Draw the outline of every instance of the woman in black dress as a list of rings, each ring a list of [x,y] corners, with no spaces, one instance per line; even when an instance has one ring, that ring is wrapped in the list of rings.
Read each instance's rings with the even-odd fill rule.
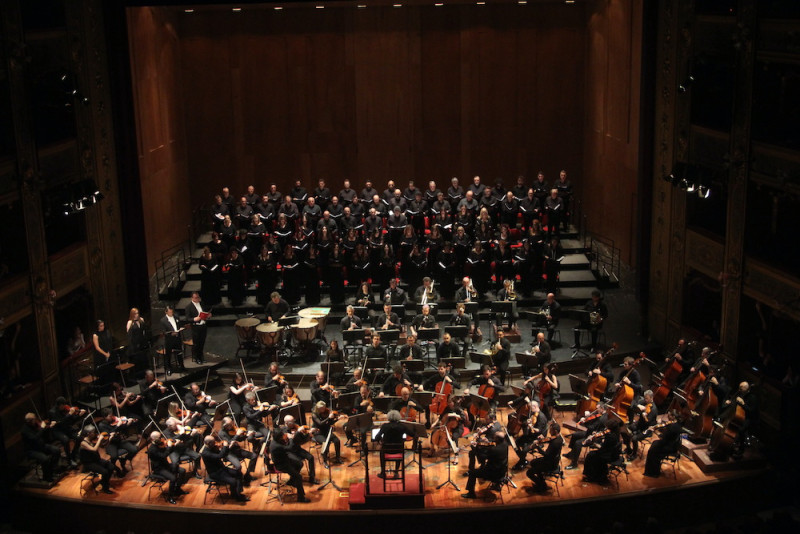
[[[302,262],[302,272],[305,289],[305,301],[308,306],[320,304],[320,283],[319,264],[315,247],[309,247],[308,252],[305,258]]]
[[[228,282],[228,297],[232,306],[239,306],[243,303],[245,294],[244,277],[244,265],[238,249],[235,247],[230,248],[230,256],[227,264]]]
[[[290,305],[295,305],[299,301],[301,280],[300,262],[293,246],[287,245],[284,250],[284,253],[280,261],[283,282],[282,287],[283,296]]]
[[[200,290],[201,298],[204,304],[211,306],[218,304],[220,301],[221,269],[216,258],[212,253],[210,247],[205,247],[198,263],[200,271],[201,286]]]
[[[344,291],[343,278],[344,259],[338,243],[335,243],[328,259],[328,267],[325,271],[332,305],[344,304]]]
[[[254,265],[253,272],[257,285],[256,289],[257,301],[260,305],[265,306],[269,300],[269,296],[276,286],[278,279],[276,268],[275,253],[268,244],[263,245]]]

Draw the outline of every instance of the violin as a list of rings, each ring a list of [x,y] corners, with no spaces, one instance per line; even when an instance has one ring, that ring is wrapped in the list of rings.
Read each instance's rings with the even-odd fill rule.
[[[278,375],[273,376],[273,381],[277,382],[283,386],[287,385],[288,383],[283,375],[278,374]]]
[[[589,436],[584,440],[584,446],[586,446],[594,441],[599,438],[607,435],[610,431],[609,429],[605,429],[605,430],[595,432]]]

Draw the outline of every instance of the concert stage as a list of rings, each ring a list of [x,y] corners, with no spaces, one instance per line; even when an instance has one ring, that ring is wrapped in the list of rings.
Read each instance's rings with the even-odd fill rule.
[[[567,472],[557,491],[532,495],[525,489],[530,483],[524,473],[513,473],[513,479],[518,487],[503,489],[502,494],[488,489],[488,482],[478,482],[478,499],[470,501],[461,498],[466,482],[467,453],[461,452],[459,465],[451,467],[451,474],[460,491],[448,486],[435,489],[447,479],[447,462],[435,463],[443,458],[424,458],[422,509],[413,508],[415,496],[408,494],[406,505],[386,507],[375,502],[350,504],[364,486],[364,470],[361,463],[346,467],[358,457],[354,449],[343,448],[344,464],[332,467],[332,477],[342,491],[329,486],[322,490],[306,484],[306,494],[312,503],[298,504],[292,494],[285,497],[283,506],[260,483],[265,481],[260,459],[255,472],[258,476],[245,492],[252,500],[243,504],[232,501],[223,504],[216,493],[206,494],[202,480],[192,479],[184,486],[190,493],[180,498],[177,505],[167,504],[156,491],[140,484],[148,472],[144,450],[135,458],[133,471],[123,479],[112,478],[113,495],[87,493],[81,497],[82,474],[72,472],[51,489],[18,488],[14,491],[15,527],[34,532],[56,529],[63,532],[103,530],[107,532],[191,532],[196,534],[224,529],[250,528],[254,525],[325,528],[343,521],[357,525],[365,521],[371,526],[381,525],[382,532],[403,531],[420,522],[446,520],[475,529],[495,525],[499,519],[508,524],[519,521],[533,521],[541,527],[569,524],[571,531],[591,525],[607,527],[621,518],[657,516],[664,526],[684,526],[695,520],[707,522],[716,514],[745,514],[748,506],[759,506],[781,494],[770,470],[763,467],[746,469],[740,465],[733,469],[704,473],[690,458],[682,457],[674,473],[668,465],[659,479],[642,476],[644,461],[641,457],[628,465],[629,477],[623,474],[609,487],[583,482],[580,469]],[[409,471],[406,486],[412,493],[418,488],[415,468]],[[369,483],[373,489],[382,488],[383,481],[373,476]],[[318,478],[325,483],[328,473],[318,465]],[[512,450],[509,455],[509,464],[517,460]],[[700,505],[687,508],[689,501]]]

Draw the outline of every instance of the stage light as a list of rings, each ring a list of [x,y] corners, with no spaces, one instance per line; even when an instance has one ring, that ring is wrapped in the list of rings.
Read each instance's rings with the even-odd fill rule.
[[[701,185],[697,187],[697,193],[699,198],[706,199],[710,197],[711,191],[708,187]]]
[[[478,5],[484,5],[487,3],[484,1],[479,1],[475,3]]]
[[[238,13],[242,11],[242,8],[240,7],[234,7],[233,9],[232,7],[232,12]]]
[[[274,10],[281,10],[284,8],[281,6],[276,6],[275,5]]]
[[[360,9],[364,9],[368,6],[361,4],[360,4],[356,6],[358,7],[356,8]]]
[[[402,7],[402,4],[393,4],[394,9],[395,8],[399,8]]]
[[[323,5],[316,5],[315,8],[318,9],[323,9],[326,7]]]
[[[441,7],[445,4],[441,3],[435,3],[434,6],[437,7]]]
[[[187,13],[194,13],[195,10],[193,9],[185,9],[184,12]]]
[[[518,0],[517,4],[518,3],[520,5],[525,5],[527,4],[527,0]]]
[[[696,188],[696,186],[694,182],[688,182],[686,190],[687,193],[694,193]]]
[[[686,93],[696,79],[691,75],[689,75],[684,82],[678,85],[678,91],[682,93]]]

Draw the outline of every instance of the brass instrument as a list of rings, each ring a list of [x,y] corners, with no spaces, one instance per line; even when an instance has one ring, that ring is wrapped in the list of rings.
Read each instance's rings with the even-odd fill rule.
[[[590,324],[593,325],[597,325],[601,323],[602,321],[602,317],[599,312],[595,311],[593,311],[589,314]]]
[[[478,295],[476,288],[475,290],[471,277],[469,283],[467,290],[470,297],[470,298],[475,299],[477,299]]]
[[[517,296],[515,292],[514,285],[514,280],[511,280],[510,283],[509,288],[506,295],[507,300],[511,301],[516,300]]]
[[[435,280],[432,280],[431,283],[430,288],[423,292],[423,295],[420,304],[424,305],[427,304],[429,300],[433,300],[434,296],[434,290]]]

